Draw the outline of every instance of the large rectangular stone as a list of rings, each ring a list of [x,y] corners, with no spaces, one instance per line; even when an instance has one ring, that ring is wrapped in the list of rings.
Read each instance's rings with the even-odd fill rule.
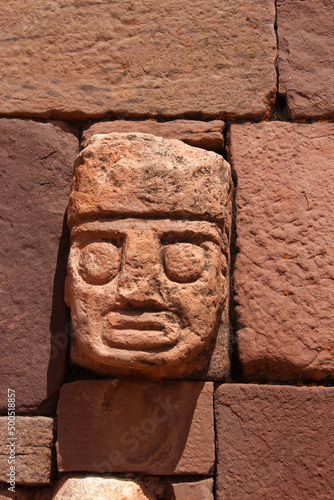
[[[52,463],[53,427],[54,423],[52,418],[42,417],[16,417],[15,422],[15,426],[12,422],[8,423],[7,417],[0,417],[0,481],[7,482],[9,479],[10,466],[15,467],[15,482],[19,484],[31,485],[38,484],[47,484],[51,483]]]
[[[50,414],[54,412],[59,388],[63,380],[66,360],[67,326],[69,319],[63,297],[68,247],[68,233],[64,220],[74,160],[78,146],[78,139],[66,124],[37,123],[32,121],[0,119],[0,129],[1,215],[2,239],[0,251],[1,269],[1,331],[0,378],[2,388],[0,392],[0,413],[7,413],[7,389],[16,390],[16,412],[21,413]]]
[[[56,2],[52,0],[14,0],[3,4],[1,31],[2,64],[0,69],[1,115],[12,116],[56,117],[70,119],[99,118],[108,115],[181,117],[218,117],[221,113],[239,116],[264,117],[276,89],[275,60],[276,56],[275,17],[275,0],[232,2],[194,0],[190,2],[171,0],[149,4],[142,0],[115,0],[111,2]]]
[[[305,118],[334,117],[334,96],[333,92],[334,64],[333,54],[334,50],[334,3],[327,0],[278,0],[277,24],[278,28],[279,54],[279,93],[287,98],[288,111],[293,118]]]
[[[166,474],[191,474],[212,475],[215,458],[213,412],[213,383],[175,381],[153,382],[141,380],[123,381],[114,379],[80,381],[64,385],[61,390],[58,408],[58,436],[57,449],[59,470],[63,472],[75,471],[104,472],[134,472],[157,475]]]
[[[216,491],[216,500],[235,499],[302,499],[309,500],[318,499],[329,500],[333,497],[334,485],[334,421],[333,417],[334,403],[334,388],[310,387],[271,386],[226,384],[221,386],[216,393],[217,476]]]
[[[261,380],[322,379],[334,376],[334,340],[333,333],[334,272],[333,229],[334,217],[333,190],[334,124],[326,123],[306,124],[270,122],[257,124],[231,125],[230,159],[238,179],[237,196],[237,254],[234,277],[238,351],[244,375],[249,379]]]

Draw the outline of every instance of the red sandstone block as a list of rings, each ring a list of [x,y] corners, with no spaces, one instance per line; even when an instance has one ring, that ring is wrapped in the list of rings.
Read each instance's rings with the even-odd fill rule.
[[[334,422],[333,418],[334,398],[334,388],[248,385],[243,384],[235,385],[226,384],[221,386],[216,393],[217,470],[216,500],[298,499],[311,500],[315,499],[332,500],[334,487],[334,459],[333,455],[334,437]]]
[[[212,474],[214,463],[213,388],[213,383],[176,381],[152,382],[142,380],[125,381],[115,380],[94,380],[80,381],[64,385],[61,390],[58,408],[58,436],[57,449],[59,470],[63,472],[75,471],[104,472],[135,472],[158,475],[167,474]]]
[[[109,113],[128,116],[156,116],[173,117],[188,116],[217,117],[221,112],[242,116],[262,116],[266,113],[270,99],[275,94],[276,84],[275,60],[277,51],[274,27],[275,15],[275,0],[232,2],[194,0],[190,2],[171,0],[149,4],[143,0],[114,0],[110,2],[56,2],[41,0],[15,0],[2,3],[2,49],[0,75],[0,89],[2,96],[0,110],[2,115],[68,119],[99,118]]]
[[[50,484],[52,468],[51,463],[53,439],[53,429],[54,423],[52,418],[42,417],[19,417],[15,418],[15,430],[9,432],[8,427],[8,421],[7,417],[0,417],[0,480],[6,483],[10,478],[10,466],[15,467],[13,470],[15,479],[14,483],[27,485],[46,484]]]
[[[234,277],[238,351],[244,374],[250,380],[289,380],[293,378],[317,379],[332,378],[334,374],[334,348],[333,325],[334,280],[333,223],[334,217],[333,190],[334,124],[325,123],[305,124],[271,122],[258,124],[232,125],[231,134],[230,160],[238,178],[237,205],[237,254]]]
[[[32,121],[0,119],[0,162],[1,182],[0,186],[2,238],[0,250],[1,272],[1,330],[0,375],[1,384],[0,399],[0,413],[7,413],[7,388],[16,390],[16,412],[49,414],[55,411],[58,390],[63,380],[66,358],[67,326],[68,318],[63,297],[68,245],[68,232],[64,225],[64,215],[66,209],[74,159],[77,153],[78,141],[67,125],[46,123],[36,123]]]
[[[334,49],[334,3],[327,0],[278,0],[278,11],[277,15],[279,50],[279,92],[287,98],[288,111],[293,118],[334,117],[334,97],[333,93],[334,63],[333,55]]]
[[[192,146],[199,147],[218,152],[222,152],[224,144],[224,138],[222,133],[224,128],[224,122],[220,120],[214,120],[209,122],[205,122],[190,120],[177,120],[160,123],[152,120],[137,121],[123,120],[117,120],[115,121],[101,122],[93,124],[83,134],[81,146],[85,147],[89,139],[95,134],[107,134],[115,132],[125,133],[132,132],[137,132],[146,133],[167,138],[178,139]]]

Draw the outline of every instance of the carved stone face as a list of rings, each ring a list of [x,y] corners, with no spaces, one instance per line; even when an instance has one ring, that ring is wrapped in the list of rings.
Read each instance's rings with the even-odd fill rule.
[[[226,278],[227,272],[231,182],[228,164],[216,154],[188,146],[176,140],[167,140],[144,134],[110,134],[103,136],[95,136],[79,156],[75,168],[68,211],[68,221],[71,232],[71,245],[66,286],[66,300],[71,310],[74,337],[71,354],[74,362],[103,374],[180,378],[203,370],[205,358],[213,349],[222,311],[226,304],[228,284]]]
[[[195,221],[125,219],[121,220],[103,220],[81,224],[72,233],[72,242],[68,268],[69,272],[70,306],[72,310],[72,320],[78,346],[91,360],[111,367],[111,371],[129,373],[133,372],[162,376],[172,376],[175,371],[188,371],[195,358],[216,332],[223,302],[226,271],[226,258],[222,251],[221,232],[215,224],[204,221]]]

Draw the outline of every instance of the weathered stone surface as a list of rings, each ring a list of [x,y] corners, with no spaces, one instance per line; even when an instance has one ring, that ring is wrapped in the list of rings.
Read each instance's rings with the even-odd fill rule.
[[[56,487],[52,500],[90,500],[94,499],[103,500],[157,500],[157,497],[148,490],[142,484],[130,479],[118,478],[107,476],[86,476],[84,477],[75,477],[62,479]]]
[[[171,381],[165,382],[123,381],[115,380],[80,381],[64,385],[61,390],[58,408],[58,440],[57,444],[58,466],[60,471],[121,472],[134,472],[157,475],[170,474],[212,474],[214,462],[213,383]]]
[[[71,229],[71,244],[66,291],[66,300],[71,309],[74,338],[72,357],[74,362],[102,373],[115,375],[138,374],[155,378],[222,377],[228,372],[228,277],[230,217],[232,184],[229,165],[217,154],[188,146],[177,140],[168,140],[148,134],[115,134],[95,135],[78,157],[72,183],[68,214],[68,222]],[[219,331],[218,349],[220,365],[216,362],[214,374],[210,369],[210,362]]]
[[[174,492],[175,500],[214,500],[213,493],[213,479],[209,478],[204,480],[191,482],[183,482],[173,483]]]
[[[239,249],[235,269],[235,282],[238,350],[244,373],[249,379],[289,380],[293,378],[318,379],[334,376],[333,306],[334,301],[333,202],[333,189],[334,125],[325,123],[309,124],[298,124],[271,122],[251,125],[233,125],[231,132],[231,161],[238,177],[237,212],[237,245]]]
[[[190,120],[177,120],[159,123],[153,120],[136,121],[124,120],[117,120],[115,121],[100,122],[94,124],[84,131],[81,144],[84,148],[92,136],[96,134],[107,134],[116,132],[121,133],[135,133],[140,132],[168,138],[181,140],[187,144],[192,146],[214,151],[221,153],[224,145],[224,138],[222,133],[224,128],[224,122],[220,120],[216,120],[205,122]]]
[[[334,436],[333,410],[334,406],[334,388],[311,387],[268,386],[227,384],[221,386],[216,393],[217,473],[216,500],[246,498],[251,500],[279,498],[283,499],[302,498],[306,500],[320,499],[327,500],[332,499],[334,488],[334,460],[333,456]]]
[[[334,110],[333,82],[334,76],[334,3],[327,0],[306,0],[302,1],[288,0],[278,0],[278,29],[279,51],[279,92],[286,96],[289,114],[294,118],[334,117]]]
[[[140,480],[153,495],[159,499],[165,499],[174,498],[174,489],[169,476],[158,476],[138,475],[134,477]]]
[[[0,434],[2,438],[0,442],[0,481],[7,482],[10,470],[10,466],[15,466],[15,482],[19,484],[49,484],[51,480],[51,449],[53,442],[53,419],[46,417],[19,417],[15,418],[15,430],[8,430],[8,421],[7,417],[0,417]],[[15,456],[15,464],[11,463]],[[10,433],[14,431],[14,436]],[[9,465],[8,460],[11,461]]]
[[[8,485],[0,484],[0,500],[51,500],[52,491],[51,487],[31,487],[15,486],[15,492],[8,491]]]
[[[63,294],[68,246],[67,230],[63,223],[74,159],[78,148],[78,141],[74,134],[69,132],[62,124],[38,123],[32,121],[0,119],[1,144],[0,149],[1,197],[2,208],[0,218],[2,229],[2,239],[0,252],[1,268],[1,330],[0,375],[2,387],[0,394],[0,411],[7,413],[7,387],[16,390],[16,411],[22,413],[50,414],[55,411],[57,393],[63,379],[66,354],[66,324],[68,320]]]
[[[51,0],[14,0],[4,4],[2,12],[1,33],[1,115],[52,117],[71,119],[98,118],[110,113],[137,116],[142,115],[173,117],[200,115],[204,117],[217,117],[221,112],[244,116],[264,116],[268,105],[268,101],[275,91],[276,81],[275,67],[276,41],[274,30],[275,11],[274,0],[237,2],[223,2],[219,0],[184,2],[168,0],[150,5],[142,0],[116,0],[112,2],[55,2]]]
[[[77,157],[71,189],[70,201],[68,209],[68,221],[70,229],[75,224],[101,215],[114,217],[118,215],[127,216],[171,217],[190,218],[223,224],[225,220],[231,186],[229,165],[220,155],[189,146],[177,140],[165,139],[148,134],[136,133],[112,133],[104,135],[96,135],[91,138],[86,147]]]

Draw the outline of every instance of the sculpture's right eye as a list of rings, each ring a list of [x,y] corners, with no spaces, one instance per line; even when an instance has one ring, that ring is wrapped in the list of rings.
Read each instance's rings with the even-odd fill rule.
[[[119,250],[115,245],[110,242],[100,241],[102,242],[93,242],[86,245],[81,251],[79,259],[79,272],[81,276],[87,283],[100,285],[105,284],[115,277],[119,269],[120,261],[120,255]]]

